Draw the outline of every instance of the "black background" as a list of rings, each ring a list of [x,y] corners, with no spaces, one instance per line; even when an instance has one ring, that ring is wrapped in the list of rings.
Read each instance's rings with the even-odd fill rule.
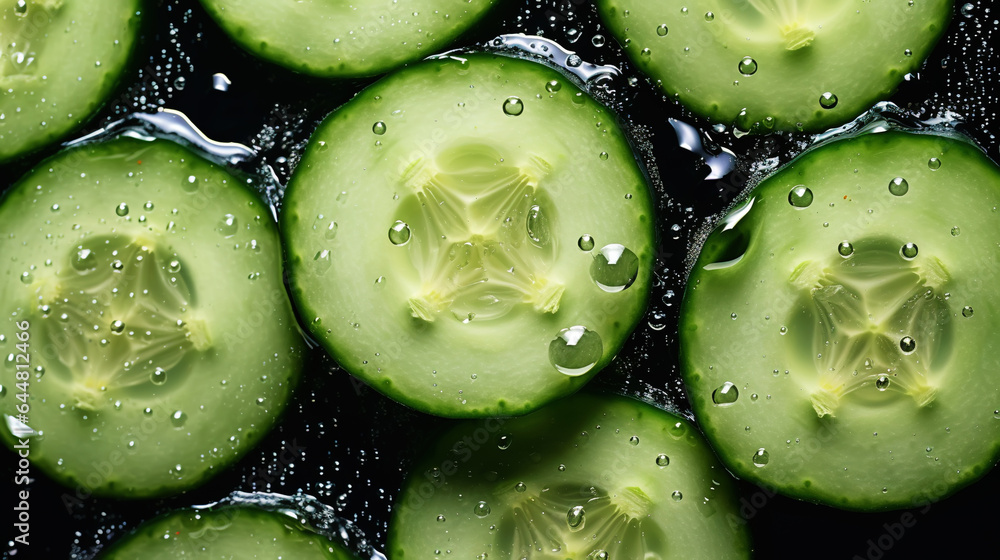
[[[31,486],[31,546],[13,546],[13,473],[16,457],[6,450],[0,454],[6,481],[1,520],[5,559],[90,558],[109,542],[147,519],[173,508],[216,501],[236,490],[311,494],[329,507],[324,511],[354,523],[378,549],[383,549],[392,502],[423,441],[450,423],[408,410],[351,379],[320,351],[315,351],[291,406],[277,429],[239,463],[203,487],[174,498],[151,501],[81,500],[64,505],[65,490],[40,475]],[[747,175],[764,161],[783,163],[802,150],[811,137],[791,134],[735,138],[664,100],[650,82],[635,72],[586,0],[507,1],[455,46],[475,46],[504,33],[541,34],[580,54],[587,61],[618,66],[624,73],[597,93],[615,109],[637,138],[656,185],[660,241],[653,297],[646,317],[614,364],[595,378],[592,385],[642,397],[691,416],[676,367],[676,320],[685,277],[685,260],[703,229],[743,188]],[[213,140],[245,143],[258,151],[261,165],[269,165],[283,184],[318,121],[372,80],[328,81],[307,78],[256,60],[232,45],[193,0],[151,1],[136,62],[119,91],[83,132],[94,130],[129,113],[165,107],[182,111]],[[861,514],[771,496],[748,484],[741,488],[758,558],[907,558],[971,553],[977,547],[994,556],[1000,476],[996,471],[946,500],[920,510]],[[997,67],[998,16],[988,0],[957,7],[951,27],[922,70],[903,83],[892,100],[920,119],[951,115],[997,160]],[[735,170],[721,180],[704,181],[708,171],[701,158],[680,148],[668,118],[680,119],[700,128],[710,148],[727,147],[740,157]],[[0,187],[6,188],[25,171],[56,151],[57,147],[0,168]],[[223,73],[233,82],[228,91],[212,89],[214,73]],[[901,534],[897,526],[903,519],[916,523]],[[302,453],[289,462],[292,448]],[[270,201],[280,207],[280,195]]]

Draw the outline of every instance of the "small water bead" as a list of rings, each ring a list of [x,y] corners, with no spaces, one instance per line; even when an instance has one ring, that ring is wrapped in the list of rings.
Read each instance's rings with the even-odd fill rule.
[[[59,204],[53,204],[50,208],[51,211],[54,212],[58,212],[60,208]]]
[[[524,109],[524,105],[520,98],[512,95],[505,100],[502,107],[505,114],[509,116],[518,116],[522,114]]]
[[[683,498],[683,494],[679,491],[676,491],[672,492],[671,497],[673,501],[678,502],[682,500]]]
[[[397,220],[390,229],[388,233],[388,236],[391,243],[396,246],[401,246],[407,244],[411,237],[411,231],[409,227],[405,222]]]
[[[896,196],[901,196],[905,195],[908,191],[908,182],[904,178],[900,177],[896,177],[889,182],[888,188],[890,193]]]
[[[669,457],[665,454],[659,454],[656,458],[656,464],[660,467],[667,467],[670,462]]]
[[[604,161],[608,160],[609,156],[610,155],[606,152],[602,151],[601,153],[600,151],[599,158],[603,161]]]
[[[570,530],[575,532],[583,529],[585,525],[585,511],[583,506],[574,506],[568,510],[566,518]]]
[[[217,229],[222,233],[225,238],[233,237],[237,233],[239,226],[237,217],[231,214],[225,214],[217,225]]]
[[[903,258],[907,260],[911,260],[915,258],[918,253],[918,247],[913,243],[906,243],[900,248],[900,253]]]
[[[952,228],[951,229],[951,235],[955,237],[959,236],[961,233],[960,227],[956,226]]]
[[[732,382],[726,382],[712,392],[712,399],[715,404],[721,406],[731,405],[738,400],[739,394],[737,387]]]
[[[535,246],[540,248],[547,244],[550,238],[550,225],[548,219],[548,214],[539,205],[532,205],[528,211],[525,222],[525,226],[530,242]]]
[[[33,280],[33,276],[30,272],[26,271],[21,274],[20,278],[22,283],[27,285],[31,284]]]
[[[965,306],[962,311],[962,316],[968,318],[973,316],[974,312],[973,308],[970,306]]]
[[[807,208],[813,203],[814,196],[811,190],[807,187],[803,185],[797,185],[790,190],[788,197],[788,201],[791,206],[798,208]]]
[[[579,55],[573,54],[567,58],[566,63],[570,67],[576,68],[583,64],[583,59]]]
[[[154,208],[154,203],[151,201],[147,201],[143,206],[143,208],[147,211],[152,211]]]
[[[509,448],[511,444],[512,440],[512,436],[508,434],[504,434],[499,437],[497,445],[498,449],[505,450]]]
[[[661,24],[656,28],[656,32],[658,36],[663,37],[667,35],[668,33],[668,28],[666,24]]]
[[[706,21],[710,22],[715,20],[715,16],[714,12],[709,11],[707,12],[706,12],[704,17]]]
[[[187,419],[187,415],[183,412],[177,409],[171,416],[171,423],[175,428],[179,428],[183,427]]]
[[[836,107],[839,101],[836,95],[830,92],[825,92],[820,96],[819,101],[820,106],[825,109],[832,109]]]
[[[583,251],[589,252],[595,247],[595,243],[593,237],[588,234],[584,234],[579,238],[578,243],[578,247]]]
[[[150,373],[150,381],[155,385],[162,385],[166,382],[167,378],[167,372],[161,368],[157,367],[154,371]]]
[[[601,549],[597,549],[592,552],[587,556],[587,560],[610,560],[610,554],[606,551]]]
[[[119,320],[115,320],[111,322],[110,327],[111,332],[115,334],[121,334],[124,330],[125,325],[124,325],[123,321]]]
[[[634,435],[630,437],[629,442],[631,445],[636,446],[638,445],[640,440],[638,436]]]
[[[15,7],[15,14],[20,17],[24,17],[27,13],[27,0],[17,0]]]
[[[526,486],[523,482],[518,482],[514,487],[516,492],[521,493],[525,492],[527,487]]]
[[[479,518],[483,518],[487,516],[491,513],[491,509],[489,505],[484,501],[480,501],[475,505],[473,509],[473,513]]]
[[[928,167],[932,170],[936,170],[940,168],[942,164],[941,160],[935,157],[931,157],[928,162]]]
[[[339,226],[336,221],[331,221],[327,226],[324,232],[324,238],[328,240],[332,240],[336,238]]]
[[[640,55],[644,58],[649,58],[651,55],[651,49],[647,48],[643,48],[640,52]]]
[[[849,257],[853,254],[854,250],[853,246],[850,242],[845,240],[840,243],[838,247],[838,253],[843,257]]]
[[[436,519],[438,522],[442,522],[442,523],[446,521],[446,517],[443,515],[438,515]]]
[[[559,91],[562,87],[560,82],[556,80],[551,80],[546,83],[545,88],[549,93],[555,93]]]
[[[606,41],[605,37],[601,34],[593,35],[592,41],[591,41],[594,46],[599,48],[604,46]]]
[[[758,467],[763,467],[768,464],[769,460],[769,453],[763,448],[759,448],[753,456],[752,459],[753,464]]]
[[[900,341],[900,348],[905,354],[909,354],[913,352],[916,347],[916,341],[912,337],[908,336],[904,336]]]
[[[378,121],[373,124],[372,129],[373,133],[377,135],[382,135],[386,133],[387,129],[386,124],[382,121]]]
[[[182,266],[179,260],[173,260],[169,262],[169,266],[168,270],[172,273],[176,273],[181,270]]]
[[[890,384],[890,380],[888,376],[883,374],[884,375],[879,375],[876,379],[875,386],[877,390],[882,391],[887,390]]]
[[[610,293],[620,292],[631,286],[637,278],[639,270],[639,259],[631,250],[619,244],[610,244],[605,246],[595,255],[590,267],[590,275],[593,281],[603,290]]]
[[[115,209],[116,214],[121,217],[127,216],[129,212],[129,208],[127,203],[123,202],[117,205]]]
[[[80,249],[75,255],[71,263],[74,269],[80,272],[87,272],[95,269],[97,264],[97,258],[93,251],[89,249]]]
[[[562,330],[549,345],[549,359],[554,368],[561,373],[571,376],[578,376],[589,372],[603,356],[603,342],[599,334],[582,326],[575,326]]]
[[[738,69],[741,74],[745,76],[751,76],[757,71],[758,67],[757,63],[752,57],[746,56],[739,62]]]

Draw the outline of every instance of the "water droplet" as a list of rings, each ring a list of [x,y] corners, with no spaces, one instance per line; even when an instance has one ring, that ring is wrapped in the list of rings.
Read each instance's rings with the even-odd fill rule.
[[[936,170],[940,168],[942,164],[941,160],[935,157],[931,157],[928,162],[928,167],[932,170]]]
[[[560,82],[556,80],[551,80],[546,83],[545,88],[547,92],[553,93],[558,92],[562,87]]]
[[[411,231],[409,227],[405,222],[397,220],[390,229],[388,233],[389,239],[392,244],[396,246],[401,246],[407,244],[411,236]]]
[[[324,238],[328,240],[332,240],[336,238],[337,233],[338,229],[338,225],[336,221],[331,221],[328,225],[324,232]]]
[[[668,28],[666,24],[661,24],[656,28],[656,32],[658,36],[663,37],[667,35],[668,33]]]
[[[116,214],[121,217],[128,215],[129,211],[129,207],[125,202],[121,202],[116,206],[115,211]]]
[[[745,76],[750,76],[754,74],[757,70],[758,66],[756,61],[752,57],[746,56],[739,62],[738,69],[741,74]]]
[[[24,17],[27,12],[27,0],[17,0],[15,7],[15,13],[17,16]]]
[[[599,157],[602,161],[606,161],[609,157],[609,154],[606,152],[602,151],[601,153],[600,151]]]
[[[575,68],[581,66],[583,62],[582,58],[579,55],[573,54],[567,58],[566,62],[567,66]]]
[[[845,240],[840,243],[838,247],[838,253],[843,257],[848,257],[852,255],[854,251],[854,247],[850,242]]]
[[[678,502],[682,500],[683,498],[683,494],[679,491],[676,491],[672,492],[671,497],[673,501]]]
[[[600,47],[604,46],[606,40],[603,35],[597,34],[592,39],[592,44],[596,47],[600,48]]]
[[[161,368],[157,367],[154,371],[150,373],[150,381],[155,385],[162,385],[166,382],[167,378],[167,372]]]
[[[918,247],[913,243],[906,243],[900,248],[900,253],[903,258],[907,260],[912,260],[917,256],[918,252]]]
[[[123,332],[125,325],[121,320],[115,320],[111,322],[110,327],[111,332],[115,334],[120,334]]]
[[[600,335],[582,326],[574,326],[562,330],[549,345],[549,355],[550,363],[560,372],[566,375],[575,376],[582,375],[590,371],[603,356],[603,343]]]
[[[183,412],[177,409],[171,416],[171,421],[172,425],[176,428],[181,428],[185,423],[187,419],[187,415]]]
[[[590,274],[595,283],[603,290],[610,293],[620,292],[631,286],[637,278],[639,267],[639,260],[635,253],[620,244],[610,244],[605,246],[595,255],[590,267]]]
[[[473,507],[473,512],[477,517],[482,518],[487,516],[491,513],[491,509],[489,505],[484,501],[480,501]]]
[[[715,20],[715,15],[713,12],[709,11],[710,12],[706,12],[704,17],[706,21],[710,22]]]
[[[896,196],[901,196],[905,195],[908,191],[908,182],[904,178],[900,177],[896,177],[889,182],[888,188],[890,193]]]
[[[669,457],[665,454],[659,454],[656,458],[656,464],[661,467],[667,467],[670,462]]]
[[[379,135],[384,135],[387,130],[386,124],[382,121],[378,121],[373,124],[372,130],[374,134]]]
[[[636,446],[638,445],[640,440],[638,436],[634,435],[630,437],[629,442],[631,445]]]
[[[759,448],[752,458],[753,464],[758,467],[762,467],[768,464],[769,460],[769,453],[763,448]]]
[[[151,201],[147,201],[143,206],[143,208],[147,211],[152,211],[154,208],[154,203]]]
[[[512,442],[512,436],[508,434],[503,434],[498,438],[497,443],[497,447],[501,450],[505,450],[509,448]]]
[[[588,234],[584,234],[579,238],[578,243],[578,247],[582,250],[588,252],[594,249],[595,243],[593,238]]]
[[[974,312],[973,308],[970,306],[965,306],[962,311],[962,316],[968,318],[973,316]]]
[[[233,214],[225,214],[218,224],[216,229],[220,231],[225,238],[233,237],[237,232],[239,227],[238,224],[238,220]]]
[[[502,107],[505,114],[509,116],[517,116],[522,114],[524,109],[523,101],[515,96],[511,96],[505,100]]]
[[[819,101],[820,106],[825,109],[832,109],[836,107],[838,103],[838,99],[836,95],[830,92],[825,92],[820,96]]]
[[[89,249],[79,249],[72,260],[72,265],[74,269],[80,272],[88,272],[95,269],[97,264],[97,256]]]
[[[797,208],[805,208],[811,205],[814,197],[812,191],[804,185],[795,186],[789,193],[788,198],[789,204]]]
[[[718,388],[712,392],[712,402],[720,406],[725,406],[733,404],[740,397],[740,393],[733,384],[727,381]]]
[[[442,523],[446,521],[446,517],[443,515],[438,515],[436,519],[438,522],[442,522]]]
[[[31,284],[33,280],[33,276],[30,272],[26,271],[21,274],[20,278],[22,283],[27,285]]]
[[[951,229],[951,235],[956,237],[960,235],[961,232],[960,227],[956,226]]]
[[[585,511],[583,506],[574,506],[568,510],[566,518],[570,530],[575,532],[583,529],[585,525]]]
[[[647,48],[643,48],[640,52],[640,54],[642,57],[647,59],[651,57],[651,49]]]
[[[228,91],[232,83],[228,77],[221,73],[217,73],[212,76],[213,88],[218,91],[224,92]]]
[[[331,253],[329,250],[321,250],[314,255],[314,259],[316,270],[321,273],[324,272],[330,268],[332,264]]]
[[[889,387],[890,383],[889,377],[883,374],[878,376],[876,380],[875,386],[877,390],[881,391],[885,391]]]
[[[515,491],[519,493],[522,493],[526,491],[526,485],[522,482],[518,482],[515,486]]]
[[[904,336],[900,341],[900,348],[905,354],[909,354],[913,352],[916,347],[916,341],[912,337],[908,336]]]

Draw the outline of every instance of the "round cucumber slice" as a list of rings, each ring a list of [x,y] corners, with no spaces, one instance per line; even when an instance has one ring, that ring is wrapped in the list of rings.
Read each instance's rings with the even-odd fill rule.
[[[235,42],[256,56],[299,72],[322,77],[363,77],[376,75],[440,50],[480,19],[496,4],[497,0],[368,0],[355,4],[322,0],[248,1],[244,0],[200,0],[206,10]]]
[[[139,558],[151,560],[185,558],[204,560],[235,559],[356,560],[356,556],[348,552],[340,545],[302,525],[294,514],[245,506],[223,506],[225,507],[187,509],[175,511],[143,524],[133,532],[115,543],[99,557],[103,560],[129,560]]]
[[[103,103],[115,86],[126,65],[137,37],[142,4],[140,0],[6,0],[0,6],[0,163],[59,140],[89,118]]]
[[[654,79],[661,89],[691,110],[714,121],[733,125],[737,131],[803,130],[817,131],[846,122],[892,94],[907,73],[916,71],[947,27],[953,4],[950,0],[857,2],[832,2],[821,0],[715,0],[695,4],[675,1],[634,0],[597,0],[600,15],[637,67]]]
[[[954,137],[897,130],[840,139],[804,154],[763,182],[709,236],[690,277],[680,320],[681,367],[699,422],[730,469],[740,476],[799,498],[857,510],[912,507],[945,496],[989,471],[1000,455],[1000,387],[995,374],[1000,365],[996,345],[1000,308],[995,291],[998,275],[995,247],[1000,236],[1000,169],[970,143]]]
[[[532,61],[479,53],[426,61],[374,84],[327,118],[316,132],[289,184],[281,222],[287,245],[293,296],[312,332],[346,370],[399,401],[431,414],[460,417],[523,413],[577,389],[613,358],[645,310],[654,256],[653,209],[645,178],[614,116],[554,69]]]
[[[0,280],[0,350],[6,358],[0,408],[9,429],[0,431],[8,447],[29,441],[31,463],[81,494],[139,497],[169,494],[197,485],[245,453],[265,435],[285,405],[300,367],[302,342],[282,281],[280,242],[268,207],[225,169],[170,141],[123,138],[66,150],[28,173],[0,200],[0,223],[5,225],[0,250],[7,262]]]
[[[579,394],[521,418],[462,423],[442,437],[416,467],[403,488],[390,525],[388,557],[397,560],[415,558],[585,559],[589,560],[687,558],[724,559],[750,557],[749,534],[738,513],[736,483],[722,467],[696,429],[681,418],[644,403],[625,398]]]

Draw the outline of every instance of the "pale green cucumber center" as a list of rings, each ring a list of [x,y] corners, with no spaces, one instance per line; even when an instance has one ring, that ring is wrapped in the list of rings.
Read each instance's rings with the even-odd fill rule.
[[[71,387],[72,405],[84,410],[93,410],[108,398],[101,393],[144,395],[178,386],[186,373],[185,359],[193,352],[207,349],[211,344],[206,324],[191,310],[192,298],[181,260],[155,245],[152,240],[123,235],[90,237],[72,248],[59,264],[50,262],[22,278],[37,296],[36,319],[45,347],[54,350],[48,364],[53,373]]]
[[[553,313],[558,310],[563,287],[545,277],[552,265],[556,249],[552,233],[555,219],[553,207],[538,185],[550,171],[550,165],[536,156],[516,161],[503,157],[499,148],[487,144],[459,142],[431,157],[421,157],[410,163],[401,178],[401,186],[406,195],[399,218],[389,229],[389,240],[396,245],[407,245],[410,261],[420,277],[420,289],[408,298],[412,316],[434,322],[442,313],[463,322],[490,320],[504,316],[516,306],[528,303],[537,313]]]
[[[816,364],[819,376],[818,388],[810,397],[818,416],[834,416],[844,398],[875,406],[903,398],[911,399],[919,407],[926,407],[934,401],[937,389],[932,375],[935,364],[940,363],[951,349],[952,323],[945,289],[950,277],[941,262],[931,255],[921,254],[915,245],[883,239],[871,239],[858,242],[845,241],[831,250],[836,261],[803,261],[792,274],[791,282],[801,290],[799,309],[808,309],[791,331],[794,347],[811,354],[799,357]]]
[[[0,85],[6,84],[13,80],[34,76],[37,68],[37,60],[41,53],[49,26],[54,14],[62,7],[62,0],[0,0],[1,9],[0,14]]]
[[[830,2],[819,0],[749,0],[749,4],[759,12],[766,25],[773,27],[781,38],[784,48],[790,52],[811,46],[816,39],[816,35],[823,23],[850,3],[842,2]]]
[[[497,528],[498,542],[511,543],[511,558],[542,560],[558,560],[573,559],[603,560],[618,558],[639,558],[651,560],[660,558],[659,552],[666,549],[666,535],[652,517],[652,501],[640,488],[625,488],[613,495],[602,488],[570,485],[547,487],[536,493],[527,492],[525,484],[521,483],[512,488],[506,486],[498,491],[510,498],[510,493],[517,493],[509,515],[503,517]]]

